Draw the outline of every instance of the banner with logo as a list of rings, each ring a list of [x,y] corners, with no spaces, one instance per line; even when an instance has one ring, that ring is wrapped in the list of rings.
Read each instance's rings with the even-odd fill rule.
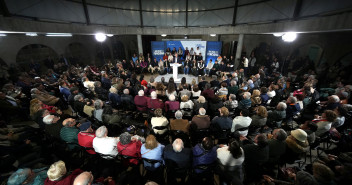
[[[163,58],[165,51],[165,44],[167,44],[163,41],[152,41],[151,43],[152,57],[153,57],[152,59],[153,61],[155,57],[157,60],[158,61]]]
[[[207,64],[211,58],[213,62],[214,62],[221,53],[222,46],[222,42],[210,41],[208,41],[207,44],[206,61],[204,62]]]

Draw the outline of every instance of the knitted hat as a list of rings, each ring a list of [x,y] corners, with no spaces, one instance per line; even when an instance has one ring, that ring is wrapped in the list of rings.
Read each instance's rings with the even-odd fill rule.
[[[307,138],[307,134],[304,130],[300,129],[296,129],[296,130],[291,131],[291,135],[296,139],[301,142],[305,142]]]

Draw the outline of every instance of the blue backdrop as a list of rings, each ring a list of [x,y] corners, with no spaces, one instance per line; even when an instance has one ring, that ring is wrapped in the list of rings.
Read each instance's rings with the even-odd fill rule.
[[[151,43],[151,47],[153,59],[156,58],[159,63],[159,60],[163,58],[165,51],[165,42],[161,41],[152,41]]]
[[[214,63],[216,59],[217,61],[218,56],[221,54],[222,44],[221,42],[212,41],[208,41],[207,43],[206,60],[206,64],[208,63],[211,58]]]

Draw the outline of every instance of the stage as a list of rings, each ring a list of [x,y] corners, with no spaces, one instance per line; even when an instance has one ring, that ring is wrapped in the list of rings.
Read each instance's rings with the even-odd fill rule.
[[[188,84],[192,84],[191,83],[194,78],[196,80],[196,84],[198,84],[198,76],[194,76],[190,74],[186,75],[182,74],[178,74],[178,81],[175,80],[176,85],[181,83],[181,78],[186,77],[186,81]],[[173,77],[173,74],[167,74],[163,75],[160,75],[155,78],[156,83],[157,82],[160,82],[162,77],[166,78],[165,79],[165,82],[168,82],[170,77]]]

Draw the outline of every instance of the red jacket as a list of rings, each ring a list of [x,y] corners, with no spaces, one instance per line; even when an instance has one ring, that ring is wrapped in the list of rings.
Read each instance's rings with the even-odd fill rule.
[[[145,96],[137,96],[139,95],[135,96],[134,101],[135,105],[137,106],[137,110],[142,111],[147,111],[148,106],[148,102],[149,98]]]
[[[137,140],[137,141],[132,140],[131,142],[125,145],[122,145],[121,142],[118,142],[117,147],[119,155],[123,155],[140,158],[141,156],[140,152],[142,144],[141,141]],[[124,165],[129,166],[130,164],[134,164],[136,165],[138,164],[138,160],[136,159],[130,159],[123,161]]]
[[[164,103],[159,99],[150,99],[148,102],[148,108],[153,109],[159,109],[157,108],[163,109],[164,107]]]
[[[81,132],[79,132],[77,138],[78,136],[78,142],[80,146],[86,147],[93,148],[93,140],[96,136],[95,137],[95,133]],[[89,153],[91,154],[95,154],[97,153],[93,150],[85,150]]]
[[[72,185],[76,177],[84,171],[80,169],[77,169],[75,170],[70,174],[57,181],[52,181],[48,179],[50,178],[46,178],[44,184],[45,185]]]

